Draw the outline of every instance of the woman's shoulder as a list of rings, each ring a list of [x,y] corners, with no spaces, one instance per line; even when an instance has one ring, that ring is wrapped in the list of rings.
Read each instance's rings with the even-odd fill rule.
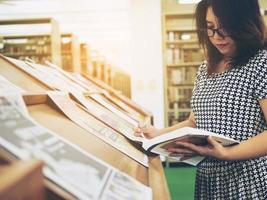
[[[247,80],[252,80],[254,81],[260,79],[258,80],[266,79],[267,75],[267,49],[260,49],[262,50],[258,50],[258,51],[255,55],[251,57],[247,63],[241,67],[236,69],[236,71],[244,77],[247,77]]]
[[[256,66],[267,65],[267,49],[260,49],[255,55],[250,58],[248,64],[250,64]]]
[[[262,50],[258,50],[258,52],[248,60],[247,65],[246,63],[243,69],[250,70],[248,71],[255,72],[265,70],[267,70],[267,49],[260,49]]]
[[[201,64],[198,69],[198,73],[201,74],[206,74],[208,69],[208,63],[205,59]]]

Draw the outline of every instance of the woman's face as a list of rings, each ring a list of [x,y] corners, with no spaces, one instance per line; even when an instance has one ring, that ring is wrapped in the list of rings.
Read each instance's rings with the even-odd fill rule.
[[[207,29],[207,33],[211,42],[219,51],[222,54],[226,57],[228,57],[233,56],[236,49],[236,46],[234,42],[227,34],[223,29],[222,27],[219,27],[219,25],[217,17],[215,16],[211,7],[209,7],[207,11],[206,17]]]

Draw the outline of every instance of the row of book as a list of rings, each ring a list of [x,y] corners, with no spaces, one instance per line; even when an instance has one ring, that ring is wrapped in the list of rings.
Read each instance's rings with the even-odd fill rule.
[[[173,68],[168,69],[168,77],[169,77],[168,81],[168,85],[170,86],[182,84],[183,85],[193,85],[195,80],[196,75],[198,67],[194,66],[189,66],[185,67],[181,67]]]
[[[31,54],[33,55],[49,54],[51,53],[51,49],[50,42],[48,37],[38,36],[35,37],[37,38],[16,38],[12,39],[12,38],[4,40],[4,45],[2,49],[0,49],[1,54],[2,53],[15,54],[15,55],[20,54]]]
[[[177,31],[167,31],[167,38],[168,42],[182,41],[182,39],[185,43],[188,42],[192,41],[197,42],[197,34],[193,32],[189,32]]]
[[[170,125],[174,125],[178,123],[187,119],[188,119],[188,118],[190,114],[190,112],[188,111],[186,112],[171,112],[168,114],[168,118]]]
[[[167,61],[167,64],[176,64],[190,62],[202,61],[203,59],[203,54],[198,47],[193,47],[195,46],[189,47],[183,48],[183,47],[175,45],[172,44],[167,47],[166,57]]]

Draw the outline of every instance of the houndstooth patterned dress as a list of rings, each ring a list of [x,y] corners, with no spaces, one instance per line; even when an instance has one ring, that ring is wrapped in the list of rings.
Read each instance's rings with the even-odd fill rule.
[[[245,140],[267,130],[267,124],[259,104],[258,100],[267,98],[267,50],[259,50],[255,56],[249,60],[247,64],[241,67],[232,69],[212,76],[207,76],[207,64],[203,63],[199,69],[191,102],[192,109],[196,119],[197,128],[206,130],[227,136],[240,141]],[[244,199],[253,200],[267,200],[267,156],[255,159],[240,161],[221,161],[211,158],[206,158],[198,167],[197,172],[195,194],[195,199],[200,200],[231,200],[229,199],[240,200]]]

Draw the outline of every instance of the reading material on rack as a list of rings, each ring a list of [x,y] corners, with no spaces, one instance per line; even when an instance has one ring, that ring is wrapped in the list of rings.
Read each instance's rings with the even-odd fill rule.
[[[20,159],[37,158],[42,160],[47,164],[44,168],[44,173],[47,178],[77,198],[82,199],[109,199],[112,197],[115,199],[119,199],[123,198],[125,194],[121,191],[127,191],[126,193],[130,199],[152,199],[152,194],[150,188],[140,183],[131,177],[121,172],[79,148],[79,147],[69,142],[50,131],[40,126],[30,118],[22,113],[8,101],[8,99],[1,95],[0,100],[0,129],[1,127],[0,143],[2,147],[15,156]]]
[[[76,92],[79,91],[82,93],[88,92],[91,93],[91,94],[87,96],[91,98],[100,104],[105,107],[109,110],[117,115],[121,118],[129,122],[130,123],[138,125],[138,120],[132,118],[131,116],[127,115],[127,112],[118,108],[113,102],[108,101],[108,99],[103,96],[100,95],[102,94],[96,94],[101,92],[95,88],[97,87],[89,87],[89,86],[73,76],[67,72],[63,70],[57,66],[50,63],[48,63],[50,67],[48,68],[54,69],[51,71],[57,71],[53,73],[56,73],[62,76],[61,80],[62,79],[66,79],[70,84],[67,85],[77,85],[80,87],[76,89]],[[62,86],[60,85],[59,84],[58,89],[62,90]],[[69,91],[73,91],[72,87],[71,89],[70,87]]]
[[[104,123],[122,134],[126,137],[134,141],[139,141],[143,140],[139,137],[134,136],[135,129],[138,125],[138,123],[134,124],[132,124],[123,119],[119,117],[96,102],[90,99],[86,99],[84,96],[79,93],[75,91],[70,92],[76,99],[78,101],[89,110],[87,111],[95,116]]]
[[[30,63],[21,62],[11,58],[7,58],[12,62],[16,63],[23,70],[29,73],[36,78],[45,84],[52,88],[70,92],[81,104],[87,108],[90,113],[99,118],[100,120],[121,133],[132,140],[140,140],[139,138],[134,136],[134,129],[138,126],[138,122],[130,118],[119,111],[113,112],[109,110],[95,101],[96,100],[101,101],[97,98],[94,99],[90,98],[85,98],[83,94],[86,90],[82,87],[66,77],[61,73],[55,69],[36,64]],[[115,109],[112,110],[115,111]]]
[[[80,106],[72,101],[66,93],[58,92],[48,92],[48,94],[51,99],[64,114],[73,121],[86,130],[93,134],[127,155],[140,163],[148,168],[148,159],[146,155],[139,150],[132,146],[126,138],[114,130],[92,116],[84,109]]]
[[[174,143],[179,141],[182,142],[188,142],[193,143],[197,145],[204,145],[208,144],[207,142],[207,138],[208,136],[212,136],[216,141],[220,143],[224,146],[234,145],[239,143],[239,141],[233,139],[228,137],[211,132],[199,129],[188,127],[184,127],[179,129],[178,129],[157,137],[153,138],[149,140],[143,140],[143,145],[142,145],[145,150],[165,156],[168,156],[176,160],[185,162],[192,165],[196,165],[204,159],[204,157],[202,156],[194,156],[186,158],[185,157],[173,156],[170,152],[166,151],[170,148],[178,146]]]
[[[76,73],[72,73],[71,76],[75,78],[75,80],[86,87],[90,91],[94,91],[102,94],[109,100],[126,112],[130,114],[129,115],[137,121],[143,120],[144,118],[144,116],[142,115],[130,106],[128,105],[124,102],[119,99],[115,96],[110,94],[105,90],[81,75]]]

